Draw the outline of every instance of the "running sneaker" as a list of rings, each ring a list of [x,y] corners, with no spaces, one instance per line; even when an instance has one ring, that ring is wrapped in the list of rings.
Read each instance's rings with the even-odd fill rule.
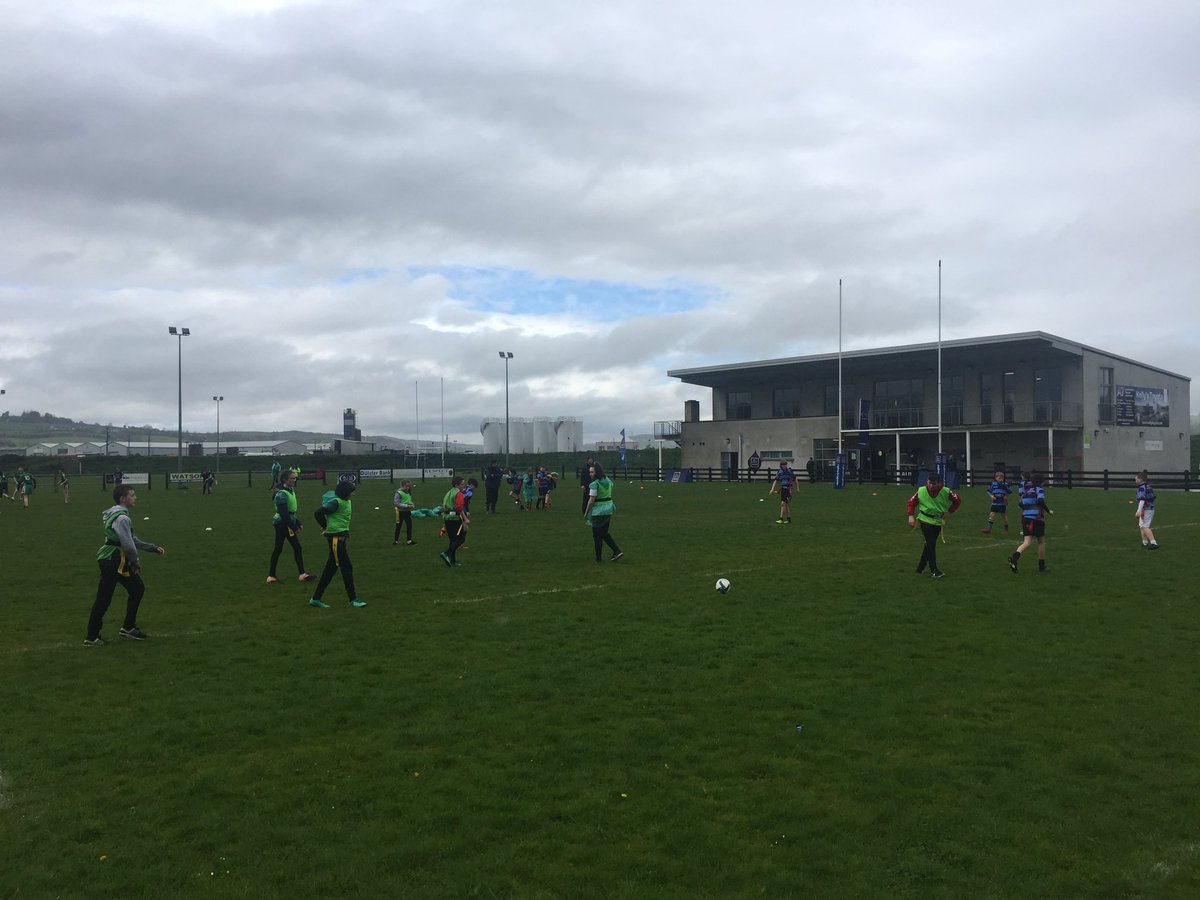
[[[311,607],[325,609],[329,608],[329,604],[318,598],[314,597],[308,601]]]
[[[365,607],[367,603],[356,597],[349,601],[349,606],[356,608],[360,608]]]
[[[121,628],[119,632],[120,637],[131,640],[142,641],[147,639],[147,635],[139,628],[136,625],[130,628]]]
[[[267,584],[276,584],[281,582],[277,577],[273,576],[269,576],[265,579]]]
[[[85,647],[102,647],[107,645],[107,641],[98,636],[94,638],[86,638],[83,643]]]
[[[306,582],[311,580],[315,577],[311,574],[306,572],[302,573],[298,576],[298,581],[302,582]]]

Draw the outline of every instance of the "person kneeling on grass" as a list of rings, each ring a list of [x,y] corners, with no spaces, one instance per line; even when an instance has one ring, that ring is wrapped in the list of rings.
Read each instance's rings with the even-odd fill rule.
[[[140,575],[140,550],[151,551],[161,556],[165,553],[164,547],[142,540],[133,535],[129,510],[136,506],[137,496],[132,485],[118,485],[113,492],[114,506],[102,512],[102,525],[106,541],[97,554],[100,576],[96,597],[91,612],[84,646],[101,647],[107,643],[101,636],[103,618],[111,603],[117,585],[124,587],[128,595],[124,624],[119,633],[122,638],[139,641],[145,640],[148,636],[137,626],[137,615],[145,587]]]
[[[353,577],[353,568],[348,551],[352,506],[350,498],[357,486],[352,480],[338,481],[334,490],[324,493],[321,507],[316,512],[317,521],[322,524],[329,547],[329,555],[324,569],[309,604],[317,608],[329,608],[329,604],[322,600],[325,590],[340,569],[350,606],[360,608],[367,604],[357,597]]]

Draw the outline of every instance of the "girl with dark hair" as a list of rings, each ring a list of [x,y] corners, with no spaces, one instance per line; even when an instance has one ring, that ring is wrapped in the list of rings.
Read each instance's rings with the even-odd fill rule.
[[[584,520],[592,527],[596,562],[602,562],[602,545],[607,544],[612,551],[610,561],[617,561],[623,557],[623,553],[612,537],[609,532],[612,517],[615,512],[615,505],[613,501],[613,483],[605,474],[601,465],[594,462],[588,467],[591,480],[588,490],[588,500],[584,510]]]

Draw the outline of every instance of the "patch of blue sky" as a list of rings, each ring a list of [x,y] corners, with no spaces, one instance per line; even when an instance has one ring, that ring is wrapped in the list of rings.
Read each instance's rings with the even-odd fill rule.
[[[372,267],[370,268],[351,268],[344,271],[336,280],[336,284],[341,285],[347,285],[367,281],[373,281],[384,277],[389,273],[389,269],[378,267]]]
[[[462,266],[410,267],[408,274],[414,278],[436,275],[449,282],[449,296],[482,312],[496,312],[532,315],[570,313],[602,320],[625,319],[641,316],[665,316],[700,308],[722,297],[724,293],[713,286],[672,279],[651,285],[563,278],[545,278],[528,271],[499,268],[482,268]]]

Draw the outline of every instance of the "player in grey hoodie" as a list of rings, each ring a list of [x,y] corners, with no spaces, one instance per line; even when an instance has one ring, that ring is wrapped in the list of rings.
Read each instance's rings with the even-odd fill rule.
[[[97,555],[100,577],[96,598],[91,611],[85,646],[98,647],[107,643],[100,635],[104,615],[110,606],[117,584],[121,584],[126,590],[128,597],[124,624],[119,633],[121,637],[131,640],[145,640],[147,636],[137,625],[137,613],[146,588],[140,576],[140,550],[151,551],[161,556],[165,553],[164,547],[139,539],[133,534],[129,512],[136,504],[137,496],[132,485],[122,484],[113,489],[115,505],[102,512],[102,525],[106,539]]]

